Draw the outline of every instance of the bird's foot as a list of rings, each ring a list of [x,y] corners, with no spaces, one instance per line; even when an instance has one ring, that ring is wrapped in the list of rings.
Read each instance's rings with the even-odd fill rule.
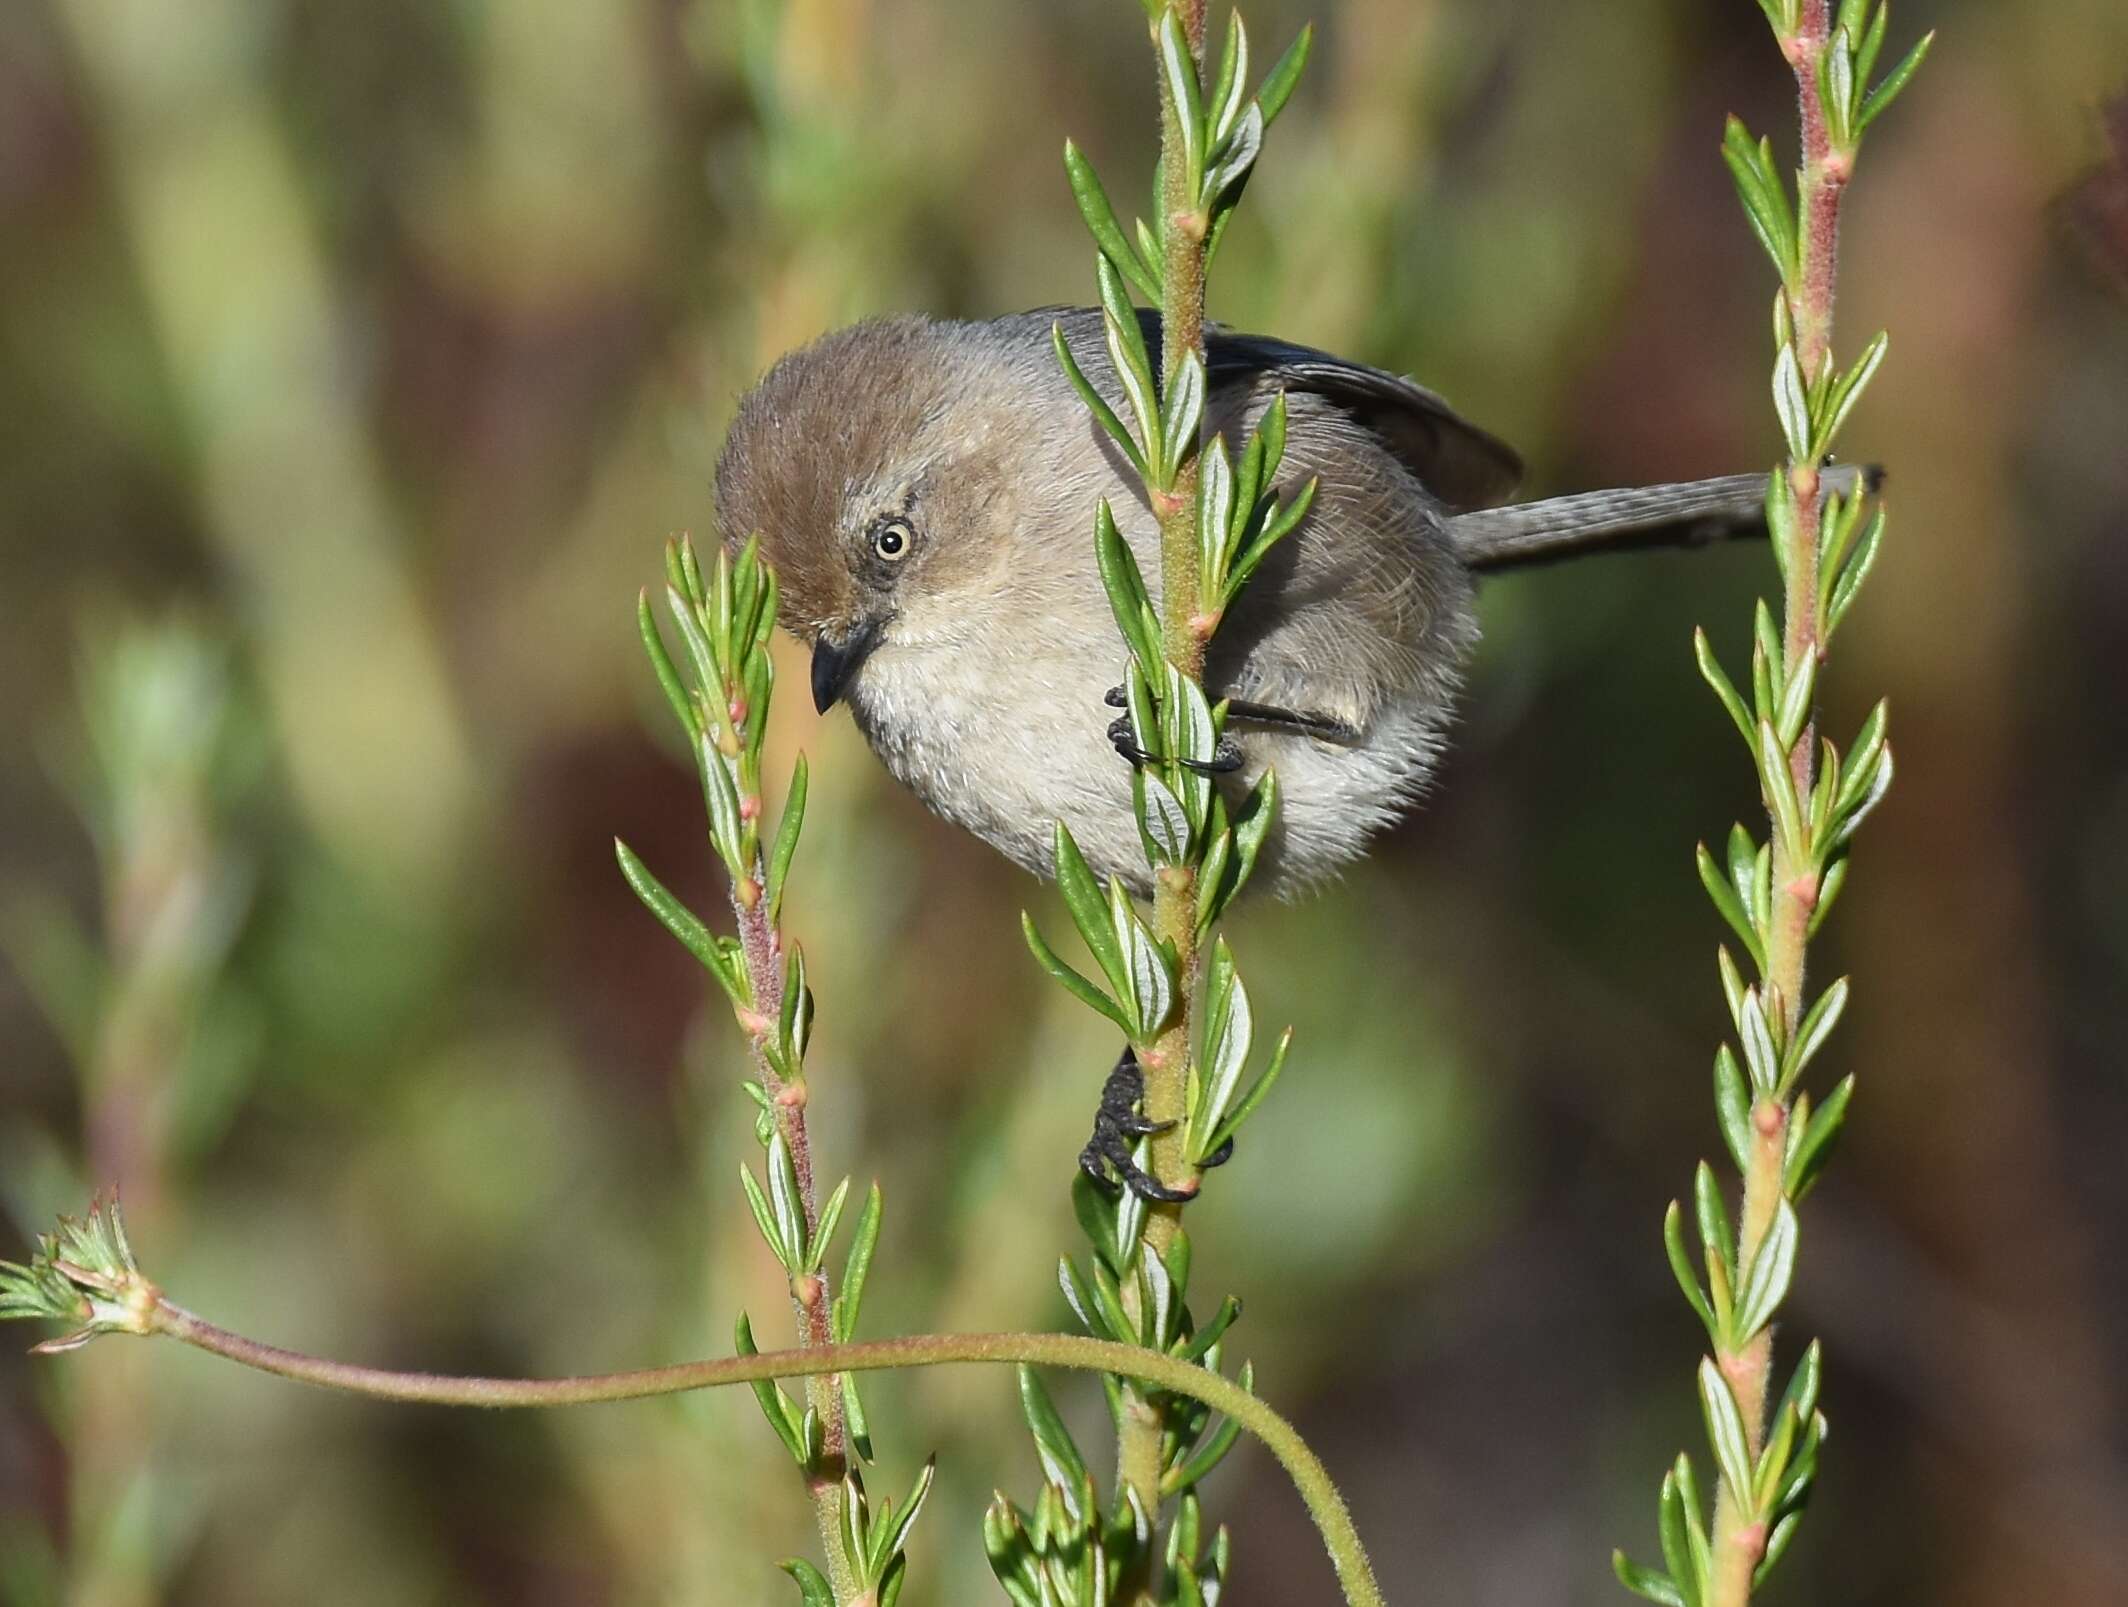
[[[1141,1111],[1145,1080],[1133,1049],[1127,1045],[1104,1084],[1091,1137],[1081,1153],[1078,1163],[1097,1184],[1112,1188],[1119,1185],[1149,1202],[1182,1204],[1196,1197],[1196,1186],[1175,1189],[1138,1166],[1132,1154],[1136,1139],[1172,1130],[1174,1122],[1149,1120]],[[1231,1142],[1207,1165],[1222,1164],[1231,1154]]]
[[[1132,718],[1127,713],[1110,723],[1106,730],[1108,738],[1120,756],[1136,767],[1161,761],[1161,756],[1151,753],[1139,744]],[[1244,759],[1239,747],[1229,739],[1220,737],[1211,760],[1180,759],[1174,762],[1196,773],[1209,776],[1232,773],[1242,767]],[[1124,690],[1119,687],[1108,690],[1104,700],[1110,707],[1127,707]]]

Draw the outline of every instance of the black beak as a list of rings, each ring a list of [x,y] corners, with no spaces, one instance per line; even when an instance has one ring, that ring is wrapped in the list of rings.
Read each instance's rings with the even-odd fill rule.
[[[838,643],[824,632],[816,637],[811,663],[811,684],[816,710],[824,714],[841,700],[862,664],[876,645],[880,630],[880,621],[862,621],[853,627],[846,639]]]

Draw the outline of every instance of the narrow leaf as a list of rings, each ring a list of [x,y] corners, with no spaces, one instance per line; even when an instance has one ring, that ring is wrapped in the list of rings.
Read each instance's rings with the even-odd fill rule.
[[[1779,1520],[1768,1535],[1764,1553],[1753,1573],[1752,1586],[1754,1593],[1762,1587],[1791,1544],[1801,1520],[1801,1512],[1790,1512]]]
[[[1191,843],[1191,826],[1184,805],[1158,776],[1140,768],[1133,772],[1134,805],[1149,860],[1154,867],[1185,864],[1188,860]]]
[[[1694,1269],[1683,1238],[1681,1207],[1673,1200],[1665,1213],[1663,1228],[1665,1247],[1673,1273],[1688,1303],[1706,1328],[1712,1342],[1719,1342],[1719,1331],[1713,1309]]]
[[[1788,1052],[1783,1077],[1783,1089],[1794,1084],[1835,1028],[1846,1006],[1849,994],[1849,981],[1844,977],[1837,980],[1824,991],[1805,1017]]]
[[[1831,450],[1841,429],[1888,351],[1888,334],[1880,332],[1871,342],[1853,368],[1842,378],[1829,399],[1825,418],[1820,428],[1818,439],[1821,452]]]
[[[845,1176],[838,1184],[819,1213],[807,1261],[807,1271],[817,1272],[823,1264],[845,1206],[850,1184],[850,1178]]]
[[[646,589],[639,594],[638,618],[639,632],[657,678],[671,708],[691,739],[698,739],[701,729],[699,713],[681,681],[656,624]]]
[[[1721,944],[1717,950],[1717,962],[1718,976],[1733,1027],[1740,1033],[1742,1029],[1742,1007],[1746,985],[1726,946]]]
[[[1732,1051],[1725,1044],[1717,1052],[1714,1063],[1714,1086],[1719,1125],[1727,1148],[1740,1172],[1748,1172],[1752,1148],[1751,1101],[1744,1075]]]
[[[1933,30],[1923,36],[1902,60],[1866,98],[1858,122],[1858,131],[1865,131],[1901,94],[1926,58],[1935,38]]]
[[[1671,1473],[1678,1495],[1689,1555],[1690,1568],[1678,1572],[1679,1579],[1692,1581],[1689,1593],[1705,1598],[1711,1574],[1711,1557],[1708,1539],[1701,1515],[1705,1507],[1690,1457],[1681,1452],[1673,1465]]]
[[[1230,11],[1219,64],[1210,90],[1205,99],[1210,142],[1215,151],[1231,133],[1246,98],[1249,58],[1246,30],[1238,11]]]
[[[1694,636],[1695,653],[1700,673],[1730,716],[1748,745],[1754,742],[1753,722],[1741,698],[1715,658],[1709,639],[1703,629],[1695,629]]]
[[[1717,1178],[1709,1165],[1702,1160],[1695,1169],[1694,1188],[1695,1208],[1702,1248],[1708,1258],[1718,1261],[1725,1269],[1735,1269],[1737,1257],[1737,1247]]]
[[[1885,743],[1888,727],[1888,701],[1879,700],[1858,732],[1845,769],[1835,805],[1836,813],[1851,809],[1874,783],[1874,768]]]
[[[1208,832],[1207,844],[1198,873],[1196,899],[1196,928],[1200,939],[1207,935],[1224,907],[1223,893],[1232,850],[1233,835],[1230,829]]]
[[[1052,345],[1058,363],[1075,390],[1103,429],[1117,444],[1140,477],[1145,477],[1147,467],[1143,452],[1136,438],[1086,376],[1073,356],[1059,323],[1052,328]]]
[[[1079,933],[1117,995],[1126,995],[1131,981],[1124,945],[1111,920],[1108,902],[1064,821],[1058,820],[1053,832],[1053,865],[1056,882]]]
[[[1235,505],[1239,487],[1224,440],[1215,435],[1205,448],[1201,461],[1196,514],[1201,573],[1200,595],[1215,603],[1221,592],[1235,522]]]
[[[807,1264],[807,1227],[800,1189],[790,1148],[780,1128],[772,1134],[767,1157],[769,1197],[779,1235],[776,1247],[784,1266],[795,1274]]]
[[[1059,1258],[1058,1275],[1060,1289],[1081,1325],[1094,1337],[1114,1337],[1099,1316],[1093,1292],[1072,1256],[1062,1254]]]
[[[1773,167],[1770,142],[1754,141],[1740,120],[1732,116],[1725,127],[1722,153],[1751,226],[1784,283],[1793,277],[1797,262],[1796,227],[1786,188]]]
[[[1758,729],[1757,759],[1769,812],[1788,849],[1791,864],[1804,862],[1807,858],[1805,829],[1793,774],[1789,767],[1786,750],[1781,746],[1770,721],[1761,720]]]
[[[1072,141],[1066,140],[1064,155],[1068,178],[1082,216],[1097,245],[1144,299],[1157,305],[1163,297],[1157,270],[1148,266],[1123,231],[1105,191],[1093,167]]]
[[[834,1607],[834,1599],[830,1583],[811,1562],[801,1558],[789,1558],[779,1562],[776,1566],[792,1578],[801,1591],[801,1607]]]
[[[1210,995],[1211,1007],[1207,1010],[1205,1035],[1198,1063],[1205,1082],[1192,1125],[1194,1132],[1212,1133],[1221,1126],[1239,1086],[1250,1052],[1254,1027],[1248,991],[1234,971],[1231,955],[1223,938],[1216,940],[1211,965],[1214,976],[1224,978]]]
[[[1818,662],[1815,653],[1806,652],[1801,663],[1787,679],[1776,724],[1776,734],[1784,752],[1793,749],[1812,713]]]
[[[1278,810],[1279,792],[1275,770],[1266,770],[1234,828],[1235,870],[1232,888],[1226,896],[1228,902],[1248,883]]]
[[[1289,99],[1308,61],[1312,48],[1314,30],[1312,23],[1303,28],[1292,44],[1267,73],[1256,99],[1267,127],[1274,121]]]
[[[1200,207],[1208,211],[1223,202],[1237,199],[1259,156],[1264,132],[1264,123],[1260,110],[1252,104],[1247,109],[1225,146],[1210,163],[1202,181],[1198,198]]]
[[[1696,1523],[1696,1498],[1683,1487],[1674,1470],[1664,1476],[1659,1499],[1659,1539],[1671,1577],[1688,1607],[1699,1607],[1703,1597],[1704,1570],[1692,1541],[1693,1527]]]
[[[1830,846],[1836,849],[1848,842],[1868,815],[1873,812],[1887,794],[1894,778],[1895,767],[1893,750],[1888,743],[1881,751],[1868,780],[1867,789],[1859,800],[1842,813],[1830,839]]]
[[[1200,185],[1205,161],[1204,114],[1196,65],[1177,14],[1171,7],[1162,17],[1156,38],[1166,102],[1173,110],[1182,135],[1183,148],[1181,153],[1187,178],[1185,188],[1194,194]]]
[[[712,840],[734,882],[749,872],[742,849],[743,823],[739,796],[731,768],[712,735],[706,733],[699,745],[699,765],[710,822]]]
[[[1086,1476],[1087,1470],[1083,1458],[1035,1370],[1024,1364],[1017,1369],[1022,1411],[1034,1438],[1047,1481],[1064,1489],[1069,1496],[1076,1492]]]
[[[1748,1504],[1751,1490],[1751,1462],[1741,1413],[1729,1386],[1712,1360],[1703,1358],[1698,1371],[1699,1391],[1707,1434],[1722,1479],[1740,1503]]]
[[[1109,909],[1115,940],[1126,953],[1128,993],[1136,1018],[1134,1041],[1149,1042],[1167,1024],[1175,998],[1174,979],[1167,957],[1132,906],[1118,879],[1109,883]]]
[[[1776,410],[1792,463],[1806,463],[1816,461],[1812,443],[1810,415],[1799,364],[1793,343],[1782,346],[1773,374],[1773,397]]]
[[[854,1334],[860,1317],[862,1298],[883,1220],[883,1195],[876,1180],[871,1186],[853,1232],[842,1279],[834,1299],[833,1330],[837,1342],[847,1342]]]
[[[1808,1423],[1815,1415],[1822,1376],[1822,1346],[1813,1339],[1798,1362],[1780,1403],[1780,1409],[1790,1412],[1799,1422]]]
[[[1763,943],[1735,889],[1704,845],[1699,844],[1696,851],[1696,865],[1704,887],[1717,910],[1728,923],[1755,962],[1763,968],[1765,961]]]
[[[1077,998],[1112,1021],[1127,1034],[1133,1032],[1133,1024],[1120,1006],[1104,991],[1058,957],[1042,937],[1031,916],[1022,911],[1023,937],[1039,965]]]
[[[1792,1278],[1799,1227],[1793,1207],[1784,1199],[1778,1203],[1774,1220],[1744,1276],[1735,1312],[1734,1326],[1737,1343],[1742,1344],[1764,1327],[1785,1297]]]
[[[696,682],[709,695],[714,695],[723,684],[723,680],[696,607],[676,589],[667,587],[667,605],[687,649]]]
[[[1156,388],[1138,319],[1118,274],[1102,257],[1096,265],[1104,303],[1104,333],[1112,364],[1136,424],[1133,434],[1143,450],[1148,478],[1161,478],[1162,467],[1157,455],[1161,439],[1160,414]]]
[[[1795,1151],[1785,1169],[1784,1188],[1789,1200],[1799,1202],[1806,1197],[1830,1155],[1844,1125],[1848,1105],[1854,1089],[1855,1079],[1851,1074],[1836,1086],[1820,1108],[1813,1112]]]
[[[1215,1152],[1240,1130],[1268,1096],[1282,1072],[1292,1038],[1291,1027],[1282,1032],[1263,1075],[1256,1081],[1228,1119],[1214,1130],[1201,1153],[1193,1157],[1193,1161],[1200,1162]]]
[[[1176,1347],[1176,1354],[1189,1361],[1200,1361],[1211,1350],[1241,1313],[1240,1302],[1230,1295],[1224,1298],[1212,1319],[1183,1345]]]
[[[935,1455],[927,1459],[900,1509],[899,1514],[890,1526],[884,1526],[874,1555],[882,1565],[889,1559],[901,1553],[924,1505],[935,1479],[937,1459]]]
[[[1886,510],[1880,504],[1873,512],[1855,555],[1840,572],[1828,603],[1823,634],[1829,640],[1843,621],[1863,583],[1874,566],[1887,520]]]
[[[806,1464],[806,1450],[799,1418],[794,1404],[773,1380],[753,1380],[750,1385],[765,1418],[801,1467]],[[744,1357],[760,1354],[747,1317],[742,1311],[735,1321],[735,1354]]]
[[[1224,602],[1230,605],[1254,572],[1269,555],[1278,542],[1295,529],[1310,510],[1319,487],[1319,479],[1312,478],[1305,482],[1289,503],[1280,504],[1267,522],[1261,535],[1241,553],[1228,577]]]
[[[1686,1607],[1686,1600],[1673,1580],[1666,1574],[1645,1567],[1630,1560],[1622,1550],[1614,1550],[1612,1560],[1614,1574],[1628,1590],[1663,1607]],[[809,1601],[805,1607],[813,1607]]]
[[[1147,677],[1161,673],[1164,661],[1160,623],[1154,612],[1136,558],[1115,521],[1109,502],[1104,497],[1097,505],[1096,530],[1096,560],[1119,630],[1137,665]]]
[[[1835,149],[1852,149],[1855,132],[1855,84],[1851,35],[1843,28],[1835,31],[1822,52],[1818,77],[1821,103],[1826,111],[1829,139]]]
[[[769,922],[773,926],[778,924],[789,869],[802,831],[809,784],[809,770],[805,756],[800,752],[794,764],[791,780],[768,863],[766,892]]]
[[[1164,484],[1171,487],[1177,474],[1196,452],[1206,396],[1205,368],[1199,357],[1193,352],[1186,355],[1166,395],[1161,422],[1161,462],[1164,472]]]
[[[1761,997],[1755,988],[1746,991],[1742,1010],[1743,1022],[1741,1038],[1746,1064],[1754,1091],[1761,1097],[1772,1097],[1779,1085],[1779,1061]]]
[[[1814,938],[1830,913],[1847,879],[1849,860],[1843,855],[1836,855],[1821,880],[1817,902],[1811,914],[1809,925],[1809,935]]]
[[[747,1003],[744,981],[730,966],[709,929],[653,876],[626,844],[615,839],[616,855],[625,879],[647,909],[707,968],[737,1003]]]

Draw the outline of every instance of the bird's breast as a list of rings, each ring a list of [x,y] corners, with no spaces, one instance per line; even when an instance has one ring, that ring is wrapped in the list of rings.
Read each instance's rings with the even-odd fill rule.
[[[1053,823],[1060,818],[1103,849],[1112,835],[1123,850],[1135,851],[1128,769],[1104,735],[1113,713],[1102,701],[1109,680],[1122,672],[1093,651],[1033,627],[949,645],[883,644],[864,665],[849,702],[860,731],[891,773],[935,812],[973,832],[1027,868],[1048,874]]]

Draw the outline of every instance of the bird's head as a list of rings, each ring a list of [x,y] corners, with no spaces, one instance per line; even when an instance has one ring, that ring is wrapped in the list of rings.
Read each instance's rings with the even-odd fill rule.
[[[816,705],[823,713],[852,689],[867,661],[884,650],[952,642],[1006,562],[1018,491],[1004,434],[1020,405],[1003,365],[987,357],[967,327],[899,317],[837,331],[782,359],[741,402],[719,461],[716,508],[726,541],[736,546],[755,534],[777,575],[783,625],[813,647],[811,682]]]

